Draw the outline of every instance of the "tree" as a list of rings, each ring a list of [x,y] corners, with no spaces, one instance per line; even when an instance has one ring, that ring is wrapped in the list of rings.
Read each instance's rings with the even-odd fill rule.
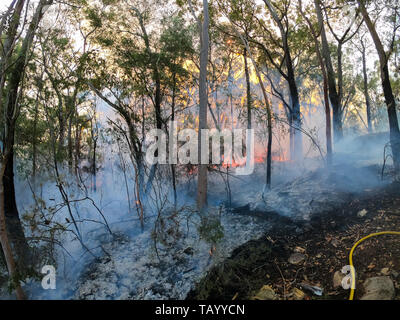
[[[337,35],[329,22],[328,15],[326,13],[326,19],[324,19],[322,8],[322,0],[314,0],[314,3],[318,21],[319,28],[321,35],[322,48],[321,50],[325,65],[328,81],[329,96],[333,112],[333,129],[335,142],[339,142],[343,137],[343,113],[345,105],[343,102],[344,93],[342,56],[343,56],[342,49],[344,44],[353,38],[357,32],[361,23],[357,24],[355,31],[351,32],[358,16],[358,12],[356,12],[355,17],[350,22],[341,36]],[[325,22],[327,22],[329,28],[337,43],[337,69],[335,74],[333,66],[330,48],[325,28]],[[341,7],[341,8],[343,12],[343,7]]]
[[[266,163],[267,161],[266,176],[266,184],[267,188],[271,188],[272,174],[272,141],[273,135],[272,126],[273,112],[268,98],[267,93],[261,74],[260,70],[253,55],[249,44],[248,37],[249,37],[248,30],[249,25],[241,28],[244,29],[244,35],[239,32],[237,21],[234,21],[235,17],[237,20],[238,14],[239,7],[234,7],[232,11],[225,13],[236,36],[241,42],[244,47],[246,54],[244,54],[244,58],[247,59],[247,54],[248,54],[256,73],[257,78],[260,85],[266,108],[267,114],[267,127],[268,131],[267,150],[267,156]],[[248,71],[247,62],[245,62],[245,66],[247,93],[247,97],[248,109],[251,102],[251,99],[249,103],[250,96],[249,91]],[[251,126],[251,121],[248,116],[248,127]],[[255,13],[253,12],[251,15]]]
[[[386,52],[381,40],[381,39],[369,14],[366,7],[366,2],[363,0],[357,0],[359,7],[374,43],[379,57],[381,80],[386,103],[389,122],[390,134],[390,139],[393,159],[396,170],[400,170],[400,134],[396,108],[396,102],[393,93],[390,78],[388,62],[393,46],[393,42],[395,38],[395,33],[394,31],[392,44],[390,46],[390,50]],[[399,26],[393,30],[396,31]]]
[[[299,3],[299,9],[300,13],[307,23],[313,39],[314,40],[315,50],[319,63],[322,75],[323,75],[323,89],[325,110],[326,128],[326,133],[327,155],[327,163],[329,167],[332,163],[332,137],[331,114],[331,110],[329,102],[328,77],[321,50],[319,40],[319,34],[313,25],[311,21],[306,15],[302,7],[302,1],[300,0]]]
[[[369,92],[369,84],[367,64],[367,50],[365,32],[358,40],[359,43],[354,43],[354,45],[361,54],[362,70],[362,90],[364,95],[365,103],[367,118],[367,129],[369,133],[373,133],[373,128],[372,123],[371,100]]]
[[[209,17],[208,0],[203,0],[203,20],[202,25],[198,17],[197,20],[199,27],[201,48],[200,49],[200,67],[199,90],[199,96],[200,100],[199,105],[199,111],[198,150],[199,162],[201,162],[202,154],[206,147],[208,150],[208,140],[204,146],[201,133],[203,129],[207,129],[208,92],[207,77],[208,56],[209,50]],[[198,177],[197,200],[197,206],[199,210],[203,210],[207,205],[208,164],[204,164],[200,163],[199,166]],[[189,1],[191,8],[192,6],[191,1]]]
[[[13,156],[14,158],[14,149],[15,129],[20,110],[19,100],[21,93],[21,89],[29,54],[35,33],[46,9],[52,4],[53,0],[41,0],[37,6],[20,47],[17,48],[16,43],[18,39],[18,29],[20,25],[22,16],[22,11],[25,4],[25,0],[19,0],[12,3],[9,8],[9,12],[13,12],[9,20],[9,24],[7,28],[3,23],[2,28],[7,29],[1,58],[0,68],[1,72],[0,101],[0,109],[4,111],[2,121],[3,132],[2,137],[2,149],[0,155],[1,160],[0,167],[0,238],[10,277],[15,282],[16,292],[18,299],[24,299],[25,295],[20,285],[19,280],[22,263],[27,263],[29,266],[29,251],[20,221],[15,198]],[[9,239],[14,243],[15,252],[18,258],[16,264]]]
[[[283,10],[279,10],[281,16],[278,15],[276,4],[274,5],[270,0],[264,0],[265,3],[272,17],[279,29],[281,40],[281,44],[283,51],[284,62],[286,66],[286,72],[283,72],[281,67],[277,65],[273,59],[271,54],[266,50],[268,57],[274,65],[280,72],[287,82],[289,87],[291,105],[290,108],[290,118],[289,123],[291,126],[290,130],[293,137],[292,143],[293,147],[291,151],[293,152],[292,159],[299,160],[303,157],[303,144],[301,132],[301,117],[299,95],[298,89],[294,72],[294,68],[291,50],[289,45],[288,38],[291,31],[289,25],[289,13],[290,1],[283,1]]]

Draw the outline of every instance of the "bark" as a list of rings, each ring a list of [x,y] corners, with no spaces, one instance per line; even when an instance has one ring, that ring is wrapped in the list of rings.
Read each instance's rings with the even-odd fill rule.
[[[208,57],[209,47],[209,21],[208,2],[207,0],[203,0],[203,13],[204,19],[201,32],[201,41],[200,64],[199,94],[200,99],[199,112],[199,133],[198,145],[199,151],[198,155],[200,161],[202,153],[202,149],[208,148],[208,145],[204,146],[202,145],[201,132],[202,129],[207,129],[207,117],[208,99],[207,76]],[[197,197],[197,206],[199,210],[203,210],[207,205],[208,164],[199,164]]]
[[[244,50],[243,54],[244,60],[244,64],[245,72],[246,84],[247,104],[247,128],[250,129],[252,128],[252,106],[251,87],[250,78],[248,65],[247,58],[247,50],[245,47]]]
[[[396,170],[400,170],[400,134],[396,108],[396,104],[391,85],[388,64],[388,60],[389,60],[379,36],[372,21],[368,13],[363,0],[358,0],[359,7],[364,18],[364,20],[368,28],[375,45],[379,57],[381,78],[383,90],[387,107],[390,132],[390,139],[393,159]]]
[[[11,245],[9,240],[6,220],[5,209],[4,204],[5,196],[3,179],[6,166],[7,162],[7,156],[5,156],[5,159],[3,159],[0,170],[1,170],[0,175],[0,241],[6,264],[9,274],[10,279],[11,279],[15,286],[17,298],[20,300],[26,299],[26,297],[18,279],[19,277],[18,270],[13,254]]]
[[[176,73],[174,73],[173,76],[173,87],[172,94],[171,113],[171,123],[172,127],[174,124],[175,118],[175,114],[176,94]],[[173,164],[170,165],[171,169],[172,180],[174,199],[174,205],[176,209],[177,203],[177,198],[176,179],[176,166]],[[174,128],[172,128],[170,132],[174,132]],[[170,137],[171,140],[174,137]]]
[[[19,214],[16,202],[14,179],[14,167],[13,162],[14,152],[13,147],[10,151],[8,160],[5,165],[4,175],[2,180],[3,184],[4,198],[4,206],[7,228],[9,236],[9,240],[13,249],[18,269],[20,274],[24,275],[28,273],[32,265],[31,251],[26,239],[19,215]]]

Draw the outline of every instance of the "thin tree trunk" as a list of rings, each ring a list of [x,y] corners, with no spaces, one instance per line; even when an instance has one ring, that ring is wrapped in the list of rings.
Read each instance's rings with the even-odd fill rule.
[[[173,76],[173,87],[172,94],[171,115],[171,126],[174,126],[175,117],[175,113],[176,87],[176,73],[174,73]],[[174,206],[176,210],[177,203],[177,199],[176,178],[176,168],[175,164],[170,164],[171,169],[172,181],[173,188],[174,202]],[[171,128],[171,132],[173,132],[176,130],[173,128]],[[169,137],[171,144],[171,139],[174,139],[174,137]]]
[[[201,41],[200,64],[200,77],[199,84],[200,82],[199,93],[200,98],[199,113],[199,125],[198,150],[199,162],[201,162],[202,149],[208,148],[208,144],[203,147],[201,136],[201,130],[207,129],[207,116],[208,100],[207,77],[208,54],[209,50],[209,21],[208,2],[207,0],[203,0],[203,13],[204,19],[201,32]],[[207,195],[208,173],[208,165],[199,163],[198,179],[197,202],[198,210],[203,210],[207,205]]]
[[[93,189],[95,193],[97,190],[97,172],[96,165],[97,167],[96,161],[97,143],[97,139],[94,139],[93,142],[93,157],[92,162],[93,184]]]
[[[332,134],[331,117],[331,113],[329,101],[328,88],[328,81],[326,75],[324,75],[323,91],[324,97],[325,112],[326,128],[326,132],[327,156],[327,163],[328,167],[332,165],[332,157],[333,153],[332,142]]]
[[[72,113],[68,121],[68,165],[70,172],[72,172],[73,166],[73,143],[72,132],[73,118]]]
[[[38,92],[36,99],[34,113],[33,133],[32,142],[32,174],[33,184],[35,188],[35,186],[37,163],[37,132],[38,116],[39,98],[39,94]]]
[[[367,120],[368,132],[371,133],[373,132],[372,124],[371,107],[371,102],[368,89],[368,78],[366,60],[366,49],[363,41],[361,41],[362,54],[363,74],[363,85],[365,100],[366,106]]]
[[[252,106],[251,87],[250,78],[248,65],[247,58],[247,50],[245,47],[244,50],[243,54],[244,60],[244,64],[245,72],[246,84],[247,104],[247,128],[250,129],[252,128]]]

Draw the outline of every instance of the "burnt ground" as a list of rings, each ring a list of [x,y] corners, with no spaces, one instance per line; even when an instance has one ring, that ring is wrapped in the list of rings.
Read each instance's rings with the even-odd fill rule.
[[[234,250],[230,258],[211,269],[189,294],[186,299],[195,300],[217,299],[230,300],[235,299],[239,300],[252,299],[264,285],[268,285],[275,291],[278,299],[296,299],[291,293],[294,288],[302,289],[306,295],[303,299],[348,299],[349,291],[340,287],[336,289],[332,286],[334,273],[349,264],[348,259],[349,253],[354,243],[368,234],[383,231],[400,231],[400,182],[375,190],[365,190],[361,195],[346,194],[346,203],[337,210],[321,212],[314,215],[309,222],[303,223],[296,222],[267,213],[276,220],[273,229],[260,239],[248,242]],[[396,299],[400,299],[400,237],[395,235],[385,235],[368,239],[357,247],[353,257],[357,278],[355,299],[360,298],[364,292],[362,284],[367,278],[384,275],[390,276],[394,283],[396,292]],[[302,281],[323,288],[323,296],[317,296],[301,288]],[[295,252],[302,252],[306,257],[304,261],[296,265],[289,263],[288,258]],[[236,213],[265,217],[266,213],[245,212],[243,208]],[[358,213],[365,209],[368,213],[361,218]]]

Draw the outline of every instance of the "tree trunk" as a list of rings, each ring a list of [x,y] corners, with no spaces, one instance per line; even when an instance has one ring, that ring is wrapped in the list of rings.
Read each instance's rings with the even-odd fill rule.
[[[400,170],[400,134],[398,121],[396,109],[396,102],[393,93],[390,81],[388,65],[386,63],[381,69],[382,84],[386,103],[389,121],[390,133],[390,139],[394,164],[397,170]]]
[[[36,29],[44,13],[43,10],[44,6],[52,4],[52,0],[40,0],[38,5],[27,30],[15,60],[9,71],[9,76],[7,86],[7,92],[4,92],[4,88],[2,85],[0,95],[0,105],[3,110],[4,114],[3,124],[4,134],[2,138],[3,146],[1,153],[2,158],[0,180],[0,233],[3,251],[6,258],[8,270],[13,281],[16,274],[21,275],[30,267],[30,251],[26,241],[21,223],[19,217],[15,198],[13,158],[15,127],[20,109],[18,102],[22,82],[25,75],[25,69],[28,60],[28,56]],[[12,22],[3,49],[6,49],[5,53],[10,56],[1,59],[1,69],[2,73],[5,71],[3,63],[7,63],[8,58],[12,56],[12,49],[8,42],[14,42],[20,19],[21,8],[24,4],[24,1],[19,1],[12,17]],[[18,280],[16,288],[18,298],[24,298],[23,293]],[[12,252],[14,248],[18,260],[15,262]],[[1,74],[2,82],[6,74]],[[7,230],[11,236],[8,240]]]
[[[95,193],[97,190],[97,174],[96,165],[97,167],[96,161],[97,143],[97,139],[94,139],[93,142],[93,154],[92,165],[93,183],[93,189]]]
[[[4,210],[9,238],[12,247],[14,251],[16,262],[20,274],[24,275],[28,272],[32,265],[32,261],[30,251],[19,216],[19,214],[16,202],[14,181],[13,154],[13,149],[11,149],[8,160],[5,165],[4,175],[2,180],[4,196]]]
[[[365,99],[366,107],[367,118],[368,132],[371,133],[373,132],[372,123],[371,109],[371,105],[370,98],[368,90],[368,78],[366,62],[366,49],[364,45],[363,41],[361,41],[362,52],[363,76],[363,86]]]
[[[202,146],[201,130],[207,129],[207,117],[208,99],[207,76],[208,55],[209,49],[209,21],[208,2],[207,0],[203,0],[203,11],[204,19],[201,34],[201,42],[200,65],[199,94],[200,99],[199,112],[199,127],[198,146],[199,154],[198,152],[199,162],[201,162],[202,150],[208,148],[208,140],[206,146]],[[199,164],[197,199],[197,206],[200,211],[204,209],[207,205],[208,164]]]
[[[292,106],[292,112],[291,119],[292,117],[293,145],[293,152],[292,159],[296,161],[301,161],[303,154],[303,145],[301,129],[302,125],[300,108],[299,97],[296,82],[295,84],[294,73],[293,77],[289,79],[289,87],[291,96]]]
[[[7,164],[7,154],[2,162],[0,170],[0,241],[10,279],[15,286],[16,291],[17,299],[22,300],[26,299],[25,295],[21,287],[19,280],[20,275],[19,274],[16,262],[15,262],[8,234],[10,230],[8,230],[6,221],[5,206],[5,198],[6,200],[4,185],[4,175]]]
[[[327,163],[328,167],[332,165],[332,156],[333,152],[332,143],[332,136],[331,117],[331,113],[329,101],[328,88],[328,81],[325,75],[324,78],[323,90],[324,98],[325,110],[326,130],[326,134],[327,156]]]
[[[246,85],[247,103],[247,128],[250,129],[252,128],[252,106],[251,87],[250,78],[248,65],[247,58],[247,50],[245,47],[244,50],[243,54],[244,60],[244,64],[246,81]]]
[[[33,187],[35,188],[36,173],[37,165],[37,134],[38,116],[39,98],[39,94],[38,92],[36,99],[34,113],[33,133],[32,142],[32,171]]]
[[[175,116],[176,93],[176,73],[174,73],[173,76],[173,88],[172,93],[171,114],[171,126],[174,126]],[[176,165],[171,163],[170,165],[172,177],[173,192],[174,198],[174,206],[176,209],[177,203],[177,199],[176,178]],[[171,132],[175,132],[175,128],[171,128]],[[169,137],[169,140],[171,144],[171,139],[174,139],[174,137]]]
[[[68,123],[68,165],[70,172],[72,172],[73,166],[73,144],[72,129],[73,121],[73,117],[72,114],[69,118]]]

